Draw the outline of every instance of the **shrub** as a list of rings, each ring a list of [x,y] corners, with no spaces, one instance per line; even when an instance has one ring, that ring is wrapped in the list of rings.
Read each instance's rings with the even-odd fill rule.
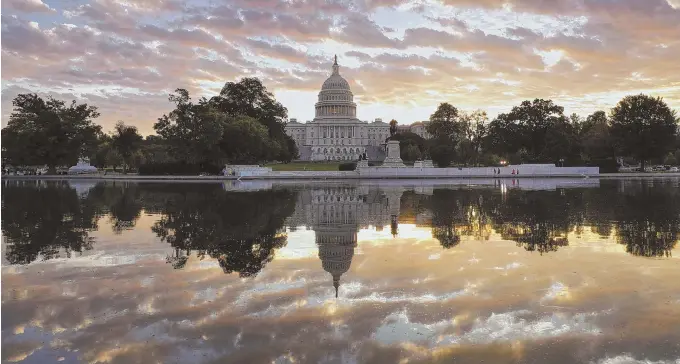
[[[221,173],[222,167],[208,163],[198,164],[191,164],[181,161],[174,161],[172,162],[154,162],[141,164],[138,169],[138,173],[141,175],[198,175],[202,173],[213,175],[217,175]]]
[[[614,158],[609,158],[605,159],[594,159],[588,162],[586,165],[592,167],[600,167],[600,173],[614,173],[618,172],[618,164]]]
[[[339,171],[354,171],[356,168],[356,163],[352,162],[347,162],[349,163],[343,163],[339,164]]]
[[[432,146],[430,150],[430,154],[433,161],[435,163],[441,168],[449,167],[454,158],[455,152],[454,148],[448,144],[437,144]]]

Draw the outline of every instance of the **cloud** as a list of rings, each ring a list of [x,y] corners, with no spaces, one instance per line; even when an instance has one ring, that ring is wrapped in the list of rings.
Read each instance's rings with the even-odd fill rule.
[[[4,0],[2,4],[3,9],[9,9],[17,11],[24,13],[39,13],[54,12],[55,10],[41,0]]]
[[[399,0],[295,0],[207,2],[176,0],[99,0],[51,3],[53,8],[38,0],[3,1],[2,28],[2,88],[18,87],[44,93],[73,93],[87,98],[105,87],[114,95],[103,101],[112,103],[118,90],[139,95],[164,95],[178,87],[188,88],[193,94],[209,96],[225,82],[256,74],[275,93],[296,95],[286,106],[291,116],[305,121],[313,117],[316,92],[329,73],[332,55],[340,54],[341,72],[349,81],[359,104],[359,117],[390,119],[397,108],[403,123],[426,119],[441,101],[453,102],[462,109],[482,107],[489,110],[507,110],[525,98],[553,98],[581,113],[613,107],[619,93],[644,91],[664,97],[673,108],[680,108],[680,11],[676,1],[660,0],[482,0],[403,1]],[[114,115],[101,115],[105,129],[114,125]],[[161,116],[165,109],[144,110],[145,114]],[[3,108],[11,108],[11,101],[4,97]],[[142,130],[152,131],[150,121]],[[9,114],[3,113],[3,126]]]

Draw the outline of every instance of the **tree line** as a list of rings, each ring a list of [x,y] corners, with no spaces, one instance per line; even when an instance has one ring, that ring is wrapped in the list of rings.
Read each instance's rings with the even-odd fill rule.
[[[50,173],[55,173],[57,167],[74,165],[80,157],[88,157],[93,165],[101,168],[107,166],[122,167],[124,173],[129,168],[144,165],[183,165],[196,166],[200,170],[220,168],[226,163],[249,164],[273,160],[287,162],[297,158],[298,152],[294,141],[284,131],[288,110],[275,99],[257,78],[244,78],[237,82],[227,82],[218,95],[193,101],[187,89],[177,89],[167,98],[175,106],[172,110],[158,119],[154,126],[156,134],[143,138],[135,127],[118,122],[112,133],[106,134],[94,121],[100,114],[95,106],[73,102],[69,105],[51,97],[44,99],[35,94],[20,94],[13,101],[14,110],[6,127],[2,129],[2,163],[16,166],[47,165]]]
[[[502,160],[512,164],[529,163],[554,163],[560,165],[591,165],[616,168],[616,157],[630,158],[644,169],[646,162],[670,164],[680,164],[680,139],[677,113],[666,104],[663,99],[641,94],[624,97],[610,112],[596,111],[585,119],[575,114],[565,115],[564,108],[549,100],[538,99],[524,102],[490,121],[486,113],[480,110],[468,113],[459,110],[449,103],[442,103],[430,117],[426,129],[433,139],[427,140],[411,132],[397,133],[397,120],[390,121],[391,140],[400,140],[402,159],[410,161],[422,158],[430,158],[440,166],[459,165],[498,165]]]
[[[252,164],[273,161],[288,162],[298,157],[298,150],[293,139],[285,133],[287,110],[257,78],[244,78],[237,82],[227,82],[218,95],[193,101],[187,89],[178,89],[168,97],[174,108],[158,119],[154,126],[156,134],[143,138],[135,127],[119,122],[109,135],[93,122],[100,114],[96,107],[74,101],[69,104],[51,97],[44,99],[35,94],[20,94],[13,101],[14,109],[7,126],[2,129],[2,163],[16,166],[47,165],[50,173],[54,173],[57,167],[74,165],[80,157],[89,157],[93,166],[102,167],[142,168],[153,174],[164,174],[169,171],[185,172],[218,172],[225,163]],[[606,170],[616,170],[616,157],[629,157],[632,163],[653,163],[680,164],[680,142],[677,114],[662,99],[641,94],[624,97],[609,113],[597,111],[584,119],[575,114],[565,116],[564,108],[549,100],[538,99],[524,102],[490,121],[484,111],[464,112],[449,103],[442,103],[430,117],[426,129],[432,138],[427,140],[411,132],[398,133],[397,120],[390,121],[390,140],[399,140],[403,160],[431,159],[440,167],[455,165],[474,165],[497,166],[503,161],[511,164],[530,163],[553,163],[561,165],[594,165]]]

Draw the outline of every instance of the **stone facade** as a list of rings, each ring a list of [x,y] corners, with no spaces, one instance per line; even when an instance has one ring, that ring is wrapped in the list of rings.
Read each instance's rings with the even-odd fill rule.
[[[361,153],[368,152],[369,158],[374,159],[367,147],[383,147],[386,139],[390,136],[388,124],[379,119],[372,122],[360,121],[357,117],[357,107],[353,100],[353,96],[349,84],[340,74],[336,56],[332,69],[332,74],[323,84],[318,96],[318,101],[315,105],[315,118],[305,123],[300,123],[294,118],[286,125],[286,133],[292,137],[300,150],[300,159],[316,161],[331,160],[358,160]]]

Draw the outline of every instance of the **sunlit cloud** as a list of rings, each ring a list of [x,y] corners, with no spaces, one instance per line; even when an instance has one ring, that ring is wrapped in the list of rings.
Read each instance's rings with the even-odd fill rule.
[[[137,126],[145,134],[153,133],[153,122],[172,108],[166,95],[179,87],[188,89],[194,98],[215,95],[224,83],[248,76],[258,76],[289,110],[289,116],[304,122],[314,117],[313,105],[322,82],[329,75],[332,56],[338,54],[343,75],[348,79],[358,102],[358,118],[365,120],[397,118],[401,124],[427,119],[440,102],[450,102],[464,110],[483,108],[493,117],[525,99],[552,98],[568,110],[584,116],[592,111],[611,108],[623,95],[642,92],[664,97],[673,108],[679,108],[680,6],[677,0],[618,0],[609,2],[560,0],[552,2],[525,0],[460,0],[324,2],[314,0],[286,1],[237,1],[222,3],[173,0],[63,2],[50,0],[6,0],[2,6],[2,122],[5,126],[12,108],[11,101],[18,93],[32,92],[64,99],[76,99],[98,106],[103,114],[98,121],[109,131],[118,119]]]

